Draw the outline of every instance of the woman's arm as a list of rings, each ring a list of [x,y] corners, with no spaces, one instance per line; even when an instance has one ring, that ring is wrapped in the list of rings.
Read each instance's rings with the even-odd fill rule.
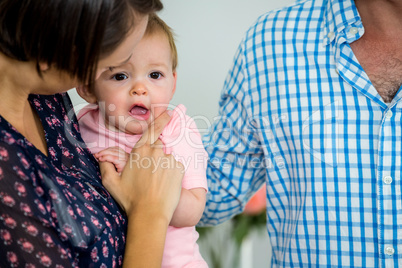
[[[184,172],[183,165],[176,161],[172,155],[164,155],[162,148],[162,142],[157,139],[170,118],[166,113],[155,120],[155,121],[144,134],[131,153],[139,155],[143,158],[148,158],[152,166],[144,168],[137,164],[128,162],[120,176],[112,163],[106,162],[101,163],[102,182],[126,213],[128,218],[128,226],[125,257],[124,258],[124,266],[128,267],[160,267],[162,259],[166,233],[168,225],[178,204],[181,190],[181,184]],[[156,163],[168,163],[172,163],[168,166],[164,165],[159,167],[155,166]]]

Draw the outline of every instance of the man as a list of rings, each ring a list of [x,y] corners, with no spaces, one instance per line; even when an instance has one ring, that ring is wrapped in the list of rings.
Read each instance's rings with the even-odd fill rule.
[[[395,267],[402,264],[402,219],[401,174],[402,48],[402,1],[368,0],[305,0],[261,16],[249,30],[239,47],[234,64],[225,83],[220,104],[220,119],[216,121],[206,143],[210,158],[208,173],[210,192],[201,225],[218,224],[241,212],[248,199],[266,181],[267,201],[267,227],[273,250],[272,267]]]

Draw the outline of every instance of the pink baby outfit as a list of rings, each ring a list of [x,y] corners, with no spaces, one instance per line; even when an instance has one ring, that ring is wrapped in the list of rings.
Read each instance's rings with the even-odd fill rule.
[[[185,168],[185,174],[182,183],[182,187],[186,189],[199,188],[207,189],[206,168],[206,164],[208,156],[204,149],[201,138],[195,123],[190,117],[185,114],[186,108],[182,105],[178,105],[174,110],[169,112],[172,117],[170,121],[163,131],[160,137],[164,145],[164,149],[165,153],[172,154],[176,160],[181,162]],[[82,109],[78,114],[78,118],[82,136],[88,147],[93,154],[109,147],[118,146],[130,153],[133,147],[140,139],[141,135],[133,135],[109,130],[105,127],[104,118],[100,114],[98,105],[90,104]],[[163,258],[162,267],[167,268],[177,268],[182,267],[201,268],[208,267],[199,252],[199,248],[196,242],[199,236],[194,227],[177,228],[169,225],[167,233]],[[134,156],[129,160],[132,164],[146,166],[150,164],[148,160],[144,160]],[[156,163],[162,166],[168,163]]]

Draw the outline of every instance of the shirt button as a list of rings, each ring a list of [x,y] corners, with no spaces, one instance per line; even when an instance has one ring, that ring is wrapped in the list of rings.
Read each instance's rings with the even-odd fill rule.
[[[390,109],[386,114],[386,118],[390,119],[393,115],[392,111]]]
[[[328,33],[327,36],[330,40],[331,39],[334,37],[335,33],[331,31],[331,32]]]
[[[350,34],[354,35],[358,33],[358,29],[355,27],[351,27],[349,31]]]
[[[394,248],[390,246],[387,246],[385,249],[385,254],[389,255],[393,255],[395,252]]]
[[[391,184],[393,179],[392,178],[391,176],[387,176],[383,177],[383,182],[386,184]]]

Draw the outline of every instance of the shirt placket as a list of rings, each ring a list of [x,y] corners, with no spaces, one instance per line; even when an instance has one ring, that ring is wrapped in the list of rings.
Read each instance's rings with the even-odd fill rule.
[[[394,113],[398,110],[394,109],[395,104],[384,111],[383,118],[379,133],[377,176],[378,214],[378,249],[380,256],[381,267],[396,267],[402,265],[402,261],[398,257],[402,252],[402,247],[398,242],[402,237],[402,230],[400,227],[402,224],[402,219],[401,190],[399,174],[395,169],[396,165],[394,157],[396,143],[394,139],[395,133],[400,132],[400,123],[395,123],[395,117],[401,117]]]
[[[402,239],[402,232],[400,226],[402,226],[401,199],[401,189],[399,176],[395,176],[395,166],[393,163],[395,156],[395,133],[400,132],[401,123],[393,124],[396,114],[395,104],[388,107],[382,102],[373,86],[367,86],[370,82],[364,72],[350,68],[353,54],[350,48],[346,43],[341,43],[335,50],[335,60],[337,64],[338,73],[347,81],[352,83],[353,87],[370,99],[373,105],[377,104],[381,107],[378,111],[383,111],[383,117],[380,126],[371,126],[375,129],[378,129],[378,146],[376,178],[375,193],[373,193],[373,198],[377,198],[377,208],[376,212],[373,216],[378,221],[372,227],[377,234],[377,242],[374,236],[373,243],[377,244],[377,249],[380,257],[379,263],[374,266],[389,267],[402,266],[402,262],[396,257],[402,253],[402,247],[398,245],[398,241]],[[355,61],[354,65],[358,65]],[[349,30],[349,36],[351,31]]]

